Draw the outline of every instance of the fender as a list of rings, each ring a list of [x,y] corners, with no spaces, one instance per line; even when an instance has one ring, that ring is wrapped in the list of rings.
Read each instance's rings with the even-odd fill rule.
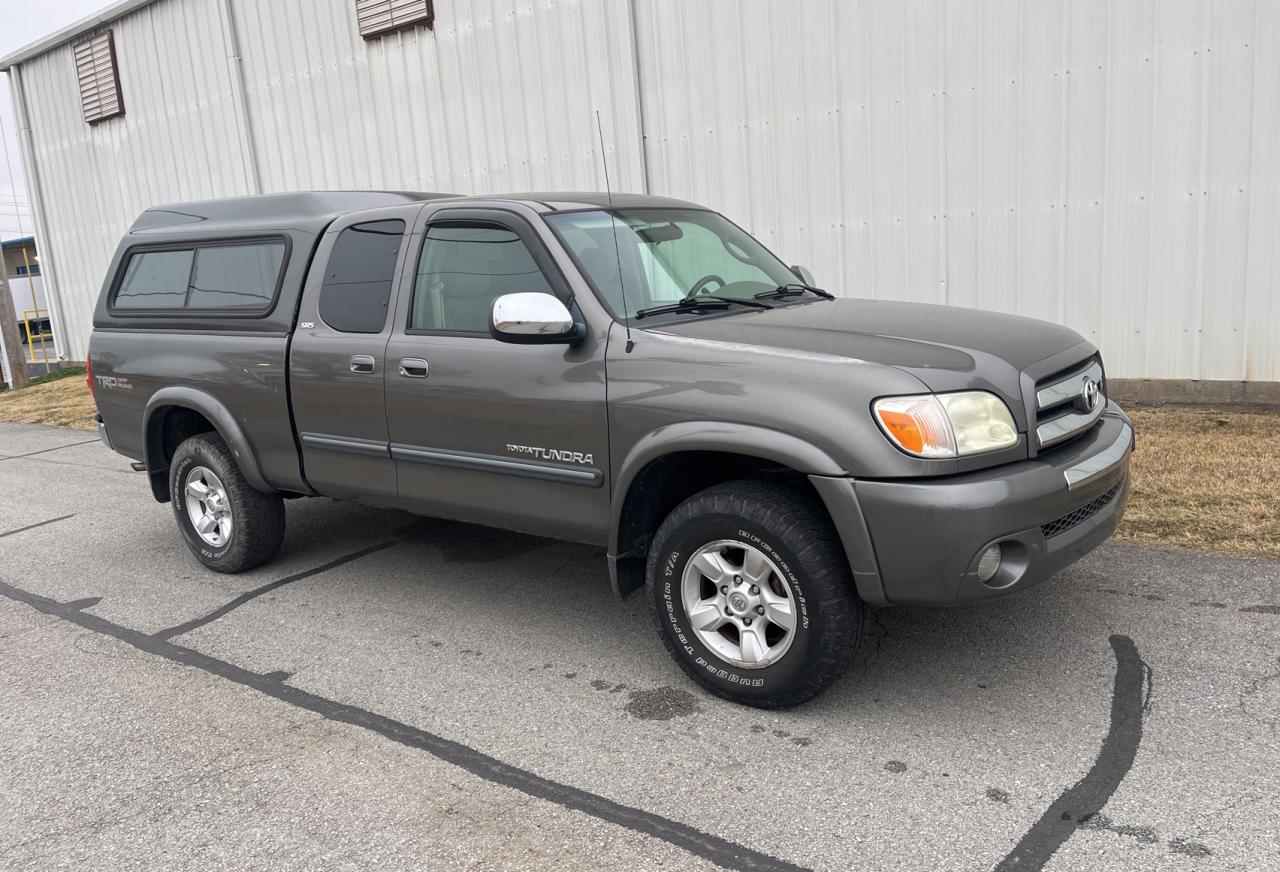
[[[796,436],[760,426],[714,421],[687,421],[660,427],[639,440],[621,463],[614,478],[615,486],[612,497],[608,552],[611,568],[618,557],[619,537],[627,498],[636,477],[650,463],[670,454],[687,451],[709,451],[742,455],[778,463],[805,475],[836,476],[848,475],[843,466],[824,451]]]
[[[160,407],[176,406],[194,410],[207,418],[230,449],[245,479],[256,490],[271,493],[277,491],[263,477],[255,454],[234,417],[224,405],[207,392],[187,386],[169,386],[156,391],[149,400],[143,414],[143,431],[145,435],[144,456],[154,495],[162,502],[168,501],[168,464],[163,458],[162,447],[151,425],[153,416]]]

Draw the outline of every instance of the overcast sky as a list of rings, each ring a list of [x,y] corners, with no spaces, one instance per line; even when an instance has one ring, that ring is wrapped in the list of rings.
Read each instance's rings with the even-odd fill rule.
[[[0,0],[0,57],[5,55],[109,5],[110,0]],[[0,73],[0,120],[4,133],[3,150],[0,154],[0,239],[32,234],[32,223],[19,152],[15,121],[7,74]]]

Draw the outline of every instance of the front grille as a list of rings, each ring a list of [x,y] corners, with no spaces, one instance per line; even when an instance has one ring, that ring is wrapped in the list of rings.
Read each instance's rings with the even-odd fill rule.
[[[1110,489],[1102,495],[1049,523],[1042,525],[1041,529],[1044,537],[1048,539],[1062,534],[1084,522],[1107,506],[1116,498],[1125,482],[1123,478]]]
[[[1107,402],[1104,390],[1104,375],[1100,359],[1097,355],[1041,380],[1036,384],[1035,407],[1036,435],[1039,448],[1044,449],[1067,441],[1086,432],[1098,421]]]

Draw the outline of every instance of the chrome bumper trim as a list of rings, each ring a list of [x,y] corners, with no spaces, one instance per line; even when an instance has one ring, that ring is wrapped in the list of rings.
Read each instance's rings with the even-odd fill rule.
[[[1132,447],[1133,441],[1133,429],[1128,423],[1124,423],[1120,434],[1110,446],[1097,454],[1074,466],[1064,470],[1063,474],[1069,490],[1081,487],[1112,471],[1125,460]]]
[[[114,450],[105,424],[102,420],[97,420],[97,432],[99,440],[109,449]]]

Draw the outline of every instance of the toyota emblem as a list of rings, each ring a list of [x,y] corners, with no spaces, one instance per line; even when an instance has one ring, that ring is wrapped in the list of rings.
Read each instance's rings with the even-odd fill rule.
[[[1085,411],[1091,412],[1097,408],[1100,397],[1100,387],[1098,382],[1090,377],[1086,377],[1083,382],[1080,395],[1080,400]]]

